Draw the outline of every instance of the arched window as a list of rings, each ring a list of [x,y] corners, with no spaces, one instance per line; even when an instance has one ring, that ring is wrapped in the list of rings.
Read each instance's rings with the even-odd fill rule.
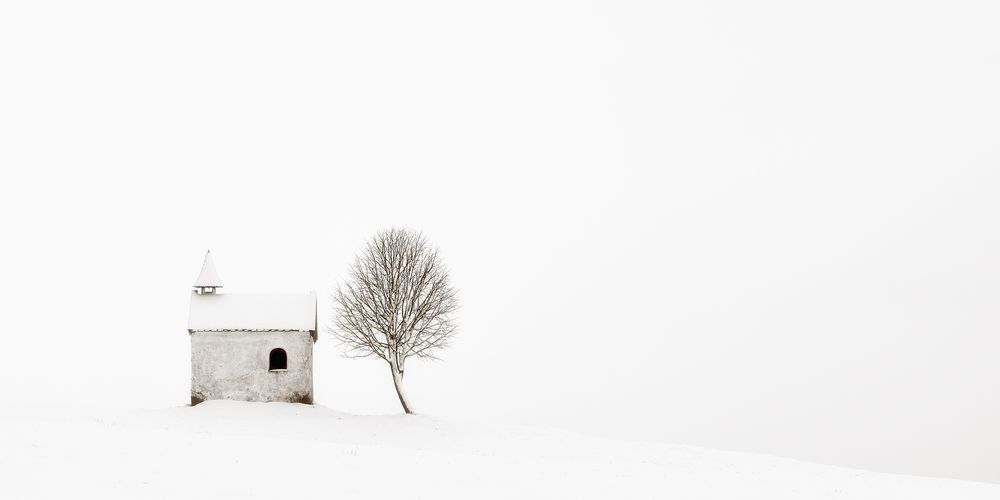
[[[271,351],[269,357],[269,371],[279,370],[283,370],[287,369],[287,355],[284,349],[276,348]]]

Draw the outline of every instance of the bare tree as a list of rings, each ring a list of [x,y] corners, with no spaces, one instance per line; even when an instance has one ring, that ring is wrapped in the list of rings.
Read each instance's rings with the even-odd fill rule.
[[[356,258],[350,270],[348,281],[339,286],[333,297],[334,307],[332,333],[347,347],[347,357],[379,357],[389,364],[399,401],[407,414],[413,413],[402,386],[406,360],[411,357],[433,358],[436,350],[446,347],[457,329],[452,315],[458,308],[455,289],[450,286],[448,271],[439,259],[438,250],[430,247],[422,234],[408,229],[394,228],[377,233]]]

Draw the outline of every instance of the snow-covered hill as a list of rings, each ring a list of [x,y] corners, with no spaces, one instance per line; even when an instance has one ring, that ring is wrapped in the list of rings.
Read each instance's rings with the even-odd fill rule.
[[[1000,485],[892,475],[825,466],[766,456],[659,444],[613,441],[548,430],[456,422],[422,416],[352,416],[321,407],[272,403],[210,402],[195,407],[89,416],[0,416],[0,480],[3,498],[338,498],[549,498],[806,499],[1000,499]]]

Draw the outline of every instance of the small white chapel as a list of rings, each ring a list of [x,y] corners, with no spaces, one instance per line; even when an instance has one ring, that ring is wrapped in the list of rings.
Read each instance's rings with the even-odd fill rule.
[[[315,292],[283,294],[261,293],[221,293],[223,285],[209,251],[191,292],[188,327],[191,343],[191,406],[207,400],[232,400],[266,402],[276,401],[313,404],[313,345],[317,339],[317,298]]]

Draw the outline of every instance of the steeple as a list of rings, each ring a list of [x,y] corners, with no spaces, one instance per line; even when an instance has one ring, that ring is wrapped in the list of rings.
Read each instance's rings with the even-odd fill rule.
[[[194,288],[196,288],[199,294],[212,294],[216,293],[216,289],[223,286],[222,282],[216,270],[210,251],[207,251],[201,271],[194,284]]]

